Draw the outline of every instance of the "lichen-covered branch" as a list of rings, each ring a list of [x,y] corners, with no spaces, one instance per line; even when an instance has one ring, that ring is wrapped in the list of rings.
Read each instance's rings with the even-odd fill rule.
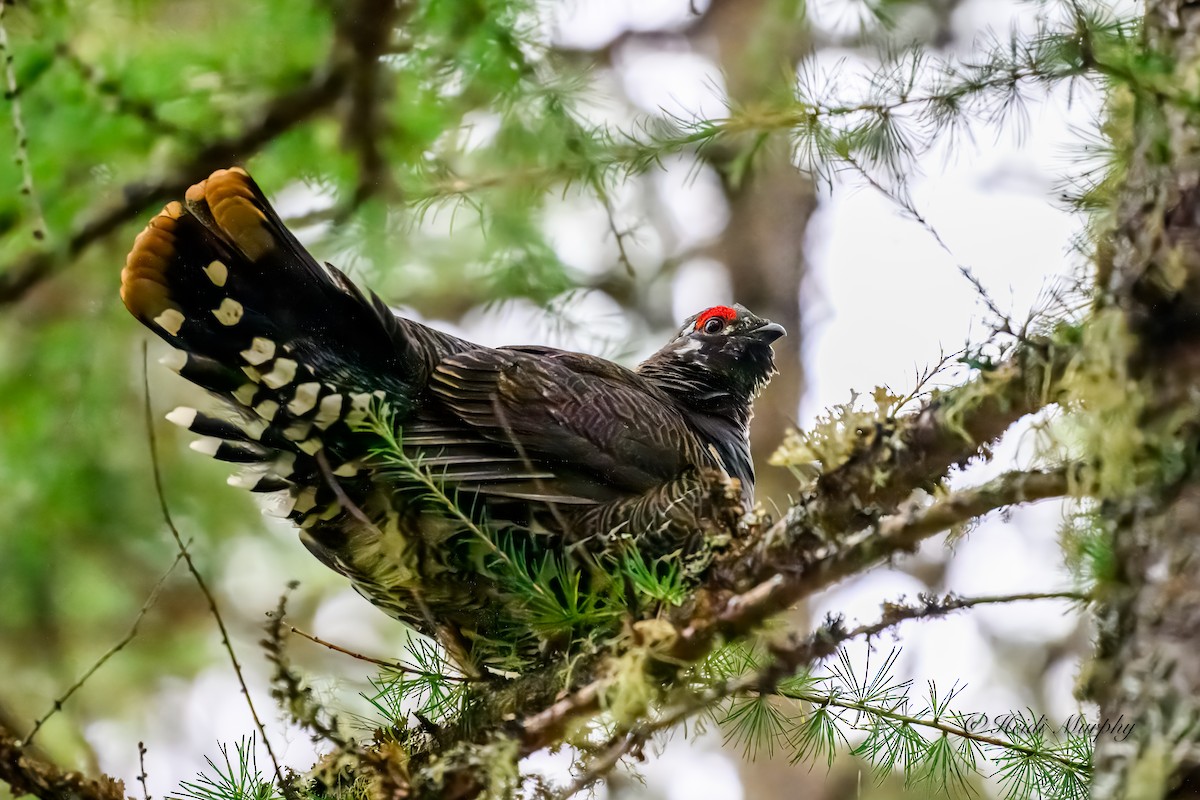
[[[919,540],[997,509],[1062,495],[1069,490],[1072,470],[1006,474],[980,487],[959,491],[927,506],[907,508],[814,558],[808,572],[800,573],[794,581],[780,575],[743,594],[729,598],[717,617],[696,619],[682,629],[669,655],[672,659],[695,660],[705,655],[719,636],[729,639],[748,633],[771,614],[849,574],[860,572],[891,554],[912,548]],[[834,651],[847,638],[874,633],[905,620],[938,616],[987,602],[1006,602],[1014,598],[962,598],[949,596],[941,599],[930,598],[918,605],[890,605],[877,628],[858,628],[848,632],[827,627],[792,644],[775,648],[774,681]],[[565,731],[599,711],[610,678],[599,678],[531,713],[519,725],[520,753],[527,754],[559,742]],[[756,686],[772,676],[758,676]]]
[[[798,553],[788,562],[776,564],[777,573],[743,593],[730,597],[717,615],[685,629],[677,652],[681,655],[696,652],[716,635],[727,637],[745,634],[770,616],[781,612],[803,598],[881,563],[899,553],[912,551],[926,538],[999,509],[1067,494],[1072,484],[1069,469],[1048,471],[1010,472],[982,486],[955,492],[928,505],[913,504],[881,519],[868,528],[805,553]]]
[[[933,619],[982,605],[1051,599],[1088,600],[1073,591],[1000,596],[964,597],[953,595],[938,597],[923,595],[914,603],[886,603],[878,620],[847,629],[840,619],[832,619],[810,634],[792,636],[789,641],[771,646],[771,660],[764,668],[724,681],[671,703],[650,719],[613,736],[611,744],[562,797],[569,797],[597,781],[614,768],[622,756],[638,749],[655,733],[671,728],[712,707],[725,698],[746,694],[773,694],[784,679],[813,664],[836,653],[846,642],[859,638],[876,636],[908,620]],[[995,745],[1029,751],[1028,746],[972,732],[940,720],[927,720],[893,713],[905,724],[927,725],[945,733]],[[593,684],[558,704],[562,708],[580,708],[588,705],[589,699],[601,691]],[[815,691],[810,699],[815,703],[838,704],[837,698],[819,696]],[[872,712],[868,704],[843,701],[844,707]]]
[[[105,775],[93,779],[75,771],[66,770],[42,758],[36,756],[29,750],[22,747],[18,738],[5,728],[0,727],[0,782],[7,783],[15,796],[30,795],[47,800],[125,800],[125,787],[123,782]]]

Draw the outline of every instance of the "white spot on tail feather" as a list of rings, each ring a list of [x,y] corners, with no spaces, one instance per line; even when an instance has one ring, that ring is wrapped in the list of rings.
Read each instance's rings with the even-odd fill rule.
[[[224,298],[217,309],[211,311],[220,323],[227,326],[232,326],[238,323],[242,318],[244,314],[244,308],[241,303],[231,298]]]
[[[255,440],[260,440],[268,425],[267,421],[260,419],[248,419],[237,422],[239,427],[249,438]]]
[[[218,260],[213,260],[209,265],[204,268],[204,271],[212,283],[218,287],[223,287],[227,281],[228,275],[228,269],[224,263]]]
[[[259,471],[247,471],[228,476],[226,481],[228,485],[249,490],[254,488],[262,478],[263,474]]]
[[[340,465],[337,469],[333,470],[332,474],[341,477],[352,477],[358,474],[359,468],[356,462],[351,461]]]
[[[306,512],[315,507],[317,491],[315,487],[309,486],[300,491],[296,496],[295,502],[293,507],[295,511],[302,513]]]
[[[283,431],[284,437],[291,441],[299,442],[307,438],[312,428],[312,423],[306,420],[299,420],[288,426]]]
[[[323,430],[327,428],[334,423],[340,418],[343,401],[342,395],[337,393],[325,396],[320,402],[318,410],[313,420],[314,424],[319,428]]]
[[[272,421],[279,410],[279,403],[273,400],[267,399],[259,403],[254,409],[255,413],[265,420]]]
[[[276,345],[273,341],[263,337],[254,337],[251,344],[250,348],[239,353],[245,361],[251,365],[256,366],[260,365],[274,357],[276,349]]]
[[[288,478],[293,474],[296,457],[296,454],[291,452],[282,452],[278,457],[271,462],[270,471],[279,477],[284,478]]]
[[[305,420],[297,420],[283,430],[283,438],[289,441],[304,441],[312,430],[312,422]]]
[[[216,454],[223,440],[213,437],[203,437],[189,443],[189,448],[195,451],[211,457]]]
[[[236,401],[245,406],[250,406],[258,390],[258,385],[255,383],[246,383],[233,392],[233,396]]]
[[[290,383],[295,377],[297,366],[297,362],[293,360],[285,358],[277,358],[274,363],[274,367],[271,372],[263,375],[262,380],[267,386],[274,389],[278,389]]]
[[[287,518],[295,507],[296,497],[287,491],[281,491],[267,495],[267,499],[264,505],[263,512],[266,515],[278,518]]]
[[[297,444],[298,449],[310,455],[314,455],[323,448],[323,441],[318,437],[313,437]]]
[[[309,382],[297,385],[293,399],[287,404],[288,411],[295,416],[299,416],[308,412],[316,405],[320,390],[320,384],[316,382]]]
[[[351,395],[351,407],[345,418],[346,424],[352,428],[362,423],[365,419],[370,409],[371,395],[367,393],[357,393]]]
[[[173,336],[178,335],[180,328],[186,319],[184,315],[180,310],[173,308],[167,308],[152,320],[169,334]]]
[[[188,356],[184,350],[173,349],[170,353],[159,359],[159,363],[177,373],[181,371],[186,364]]]
[[[198,413],[196,409],[188,407],[178,407],[167,414],[165,418],[170,422],[178,426],[185,428],[190,428],[195,420]]]

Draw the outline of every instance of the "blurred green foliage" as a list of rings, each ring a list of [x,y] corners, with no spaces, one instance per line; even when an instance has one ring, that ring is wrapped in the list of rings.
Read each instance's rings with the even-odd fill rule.
[[[291,0],[215,3],[198,0],[47,0],[7,5],[3,14],[28,142],[19,148],[7,102],[0,120],[0,196],[0,285],[33,257],[53,265],[30,289],[0,289],[0,483],[7,520],[0,538],[0,672],[18,677],[0,685],[0,713],[31,721],[105,649],[121,637],[173,555],[153,488],[142,404],[141,328],[124,312],[117,295],[118,273],[133,237],[159,204],[131,209],[128,222],[75,253],[70,242],[101,213],[126,202],[129,192],[194,163],[204,150],[257,124],[272,101],[336,69],[367,70],[353,63],[352,33],[369,31],[382,4]],[[460,313],[476,304],[518,294],[548,300],[573,284],[544,238],[537,213],[547,181],[511,182],[504,176],[555,175],[575,159],[563,94],[534,74],[538,53],[525,4],[505,1],[435,2],[401,3],[397,30],[376,29],[384,54],[377,90],[369,97],[375,129],[355,130],[350,89],[301,123],[272,133],[260,149],[237,154],[270,193],[327,203],[304,232],[315,253],[361,272],[390,299],[413,302],[434,315]],[[66,712],[136,703],[143,680],[206,663],[198,635],[209,622],[182,569],[169,580],[158,608],[119,670],[102,671]],[[223,542],[262,526],[250,497],[224,485],[222,467],[185,454],[181,438],[156,421],[169,502],[204,569],[217,566]],[[190,391],[153,363],[162,346],[151,345],[150,384],[156,419]],[[370,176],[354,145],[369,136],[385,166]],[[36,191],[32,199],[15,190],[23,181],[19,155],[26,155]],[[473,119],[496,133],[469,144],[460,133]],[[33,199],[44,213],[48,238],[36,242]],[[54,749],[66,743],[53,725],[42,743]],[[462,187],[492,182],[493,189],[466,194]],[[256,622],[263,609],[233,609]]]

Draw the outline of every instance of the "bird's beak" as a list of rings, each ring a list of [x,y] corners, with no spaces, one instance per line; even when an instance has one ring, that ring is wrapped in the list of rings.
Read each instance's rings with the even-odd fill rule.
[[[769,344],[786,335],[786,331],[779,323],[768,322],[750,332],[750,334],[766,344]]]

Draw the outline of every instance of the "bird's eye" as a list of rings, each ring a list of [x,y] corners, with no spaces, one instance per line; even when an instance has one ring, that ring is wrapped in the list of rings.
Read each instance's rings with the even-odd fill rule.
[[[725,321],[718,317],[713,317],[706,321],[703,327],[704,332],[711,334],[716,334],[723,330],[725,326]]]

